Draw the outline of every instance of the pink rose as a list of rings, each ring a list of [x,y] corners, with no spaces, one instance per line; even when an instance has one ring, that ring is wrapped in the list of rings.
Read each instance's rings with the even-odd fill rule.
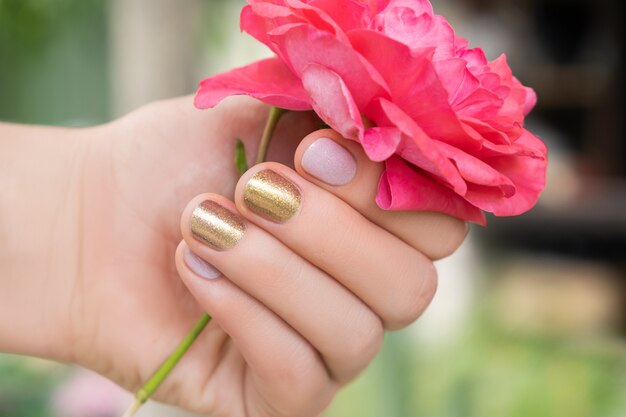
[[[513,76],[504,55],[490,63],[481,48],[469,49],[467,41],[457,36],[445,18],[434,14],[428,0],[250,0],[241,15],[241,28],[272,49],[277,56],[202,81],[195,102],[198,108],[211,108],[228,95],[247,94],[271,105],[291,110],[314,110],[326,123],[345,137],[360,142],[370,159],[385,162],[386,168],[380,182],[376,202],[384,209],[437,211],[485,225],[484,211],[500,216],[520,215],[533,207],[545,185],[547,150],[540,140],[524,128],[524,118],[537,102],[533,90],[524,86]]]

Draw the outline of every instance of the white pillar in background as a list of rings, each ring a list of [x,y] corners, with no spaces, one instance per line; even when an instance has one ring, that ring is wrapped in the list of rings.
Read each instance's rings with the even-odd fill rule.
[[[196,22],[203,15],[202,10],[210,2],[199,0],[111,0],[110,19],[110,58],[111,62],[113,115],[118,116],[151,101],[192,93],[197,83],[195,69],[198,59],[195,54],[202,52],[199,36],[203,35]]]

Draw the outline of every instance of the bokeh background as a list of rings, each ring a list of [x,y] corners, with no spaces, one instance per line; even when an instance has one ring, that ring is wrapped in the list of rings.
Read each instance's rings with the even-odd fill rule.
[[[325,417],[396,417],[626,417],[626,149],[624,101],[624,4],[622,0],[436,0],[435,11],[448,17],[461,35],[484,48],[492,59],[505,51],[518,78],[537,89],[540,103],[527,124],[550,145],[549,185],[538,207],[527,215],[512,219],[490,219],[489,228],[475,228],[459,254],[440,263],[440,291],[431,308],[420,321],[406,331],[388,335],[382,353],[367,372],[340,395]],[[269,51],[238,31],[238,16],[243,0],[0,0],[0,120],[28,123],[79,126],[103,123],[151,101],[191,93],[200,78],[266,56]],[[0,354],[0,417],[117,417],[130,397],[99,377],[81,370],[39,360]],[[179,417],[187,414],[152,404],[142,415]]]

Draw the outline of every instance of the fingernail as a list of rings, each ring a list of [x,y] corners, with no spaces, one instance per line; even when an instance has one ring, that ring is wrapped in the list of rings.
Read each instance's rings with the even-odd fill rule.
[[[233,247],[240,241],[244,234],[245,230],[245,224],[242,218],[214,201],[208,200],[200,204],[193,212],[191,218],[191,230],[193,235],[213,249],[221,251],[229,249]]]
[[[263,170],[254,175],[248,182],[245,187],[244,194],[244,203],[253,212],[271,221],[278,223],[284,223],[293,217],[297,212],[301,204],[301,194],[298,188],[291,182],[272,170]]]
[[[329,185],[338,186],[350,183],[356,174],[357,166],[356,162],[351,153],[342,146],[330,139],[326,138],[320,138],[310,145],[303,155],[301,163],[302,167],[306,172]]]
[[[187,267],[200,277],[210,280],[213,280],[218,278],[222,275],[220,271],[189,250],[189,248],[185,248],[183,255],[184,260]]]

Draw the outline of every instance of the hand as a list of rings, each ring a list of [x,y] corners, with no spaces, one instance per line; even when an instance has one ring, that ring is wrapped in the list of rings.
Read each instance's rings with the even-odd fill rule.
[[[179,220],[184,207],[193,196],[208,190],[231,196],[239,176],[233,161],[236,137],[243,140],[252,159],[263,130],[269,108],[249,98],[235,98],[209,112],[194,109],[191,96],[148,105],[111,124],[80,132],[85,145],[79,194],[81,224],[76,244],[80,257],[76,274],[65,273],[54,279],[71,282],[61,302],[55,300],[68,324],[66,348],[65,355],[57,359],[75,362],[104,374],[130,390],[136,389],[156,368],[190,329],[202,311],[182,284],[175,269],[173,255],[180,238]],[[314,119],[301,113],[291,113],[284,116],[275,135],[276,142],[270,151],[270,158],[287,162],[303,136],[315,129]],[[166,385],[160,392],[162,399],[176,402],[179,395]],[[182,372],[184,378],[196,372]],[[73,245],[64,252],[72,252]]]
[[[238,183],[233,202],[217,194],[202,194],[192,200],[183,213],[181,227],[184,240],[177,249],[176,264],[183,281],[197,301],[214,319],[204,337],[211,340],[202,353],[196,351],[186,364],[199,370],[208,365],[209,374],[197,371],[195,383],[191,384],[189,374],[178,382],[192,392],[199,392],[193,406],[212,415],[262,417],[317,416],[328,404],[338,389],[359,374],[375,356],[382,342],[384,330],[401,329],[416,320],[434,296],[437,280],[432,260],[451,254],[465,238],[467,226],[458,220],[431,213],[395,213],[382,211],[374,204],[374,196],[383,165],[369,161],[358,144],[341,138],[332,130],[311,133],[300,145],[295,156],[296,171],[278,163],[265,163],[250,169]]]
[[[25,235],[18,248],[36,248],[20,258],[12,256],[11,238],[6,248],[8,269],[0,267],[0,296],[4,315],[0,320],[0,350],[31,354],[77,363],[100,372],[131,390],[138,388],[171,352],[205,310],[216,317],[158,391],[155,398],[214,416],[314,416],[327,404],[337,388],[355,376],[374,355],[381,341],[383,327],[395,329],[405,326],[419,315],[434,293],[434,274],[430,260],[451,254],[465,237],[466,224],[436,213],[385,213],[374,205],[374,194],[381,166],[367,161],[358,146],[329,132],[316,132],[301,144],[295,157],[298,174],[281,164],[254,167],[239,183],[235,206],[219,195],[232,196],[239,177],[232,161],[235,137],[243,139],[252,157],[267,115],[267,108],[249,99],[231,99],[212,111],[195,111],[190,97],[153,104],[109,125],[72,132],[72,152],[52,158],[52,148],[23,170],[38,188],[15,187],[38,201],[27,210],[17,207],[15,200],[0,201],[8,231],[3,236]],[[258,217],[241,202],[242,187],[252,174],[268,166],[297,185],[302,193],[302,206],[291,220],[279,225]],[[229,250],[216,252],[191,235],[188,219],[196,205],[208,197],[245,216],[246,231],[238,244]],[[302,169],[301,160],[305,148],[322,134],[344,145],[357,161],[357,174],[348,186],[334,187],[312,177]],[[283,117],[268,158],[288,165],[300,140],[316,128],[313,120],[303,114],[291,113]],[[172,256],[182,237],[178,219],[184,211],[182,234],[188,247],[227,275],[212,281],[202,280],[188,268],[182,258],[186,246],[178,246],[176,265]],[[55,168],[54,182],[47,181],[47,168],[65,160],[78,162]],[[38,151],[50,141],[37,141]],[[193,198],[203,192],[215,193]]]

